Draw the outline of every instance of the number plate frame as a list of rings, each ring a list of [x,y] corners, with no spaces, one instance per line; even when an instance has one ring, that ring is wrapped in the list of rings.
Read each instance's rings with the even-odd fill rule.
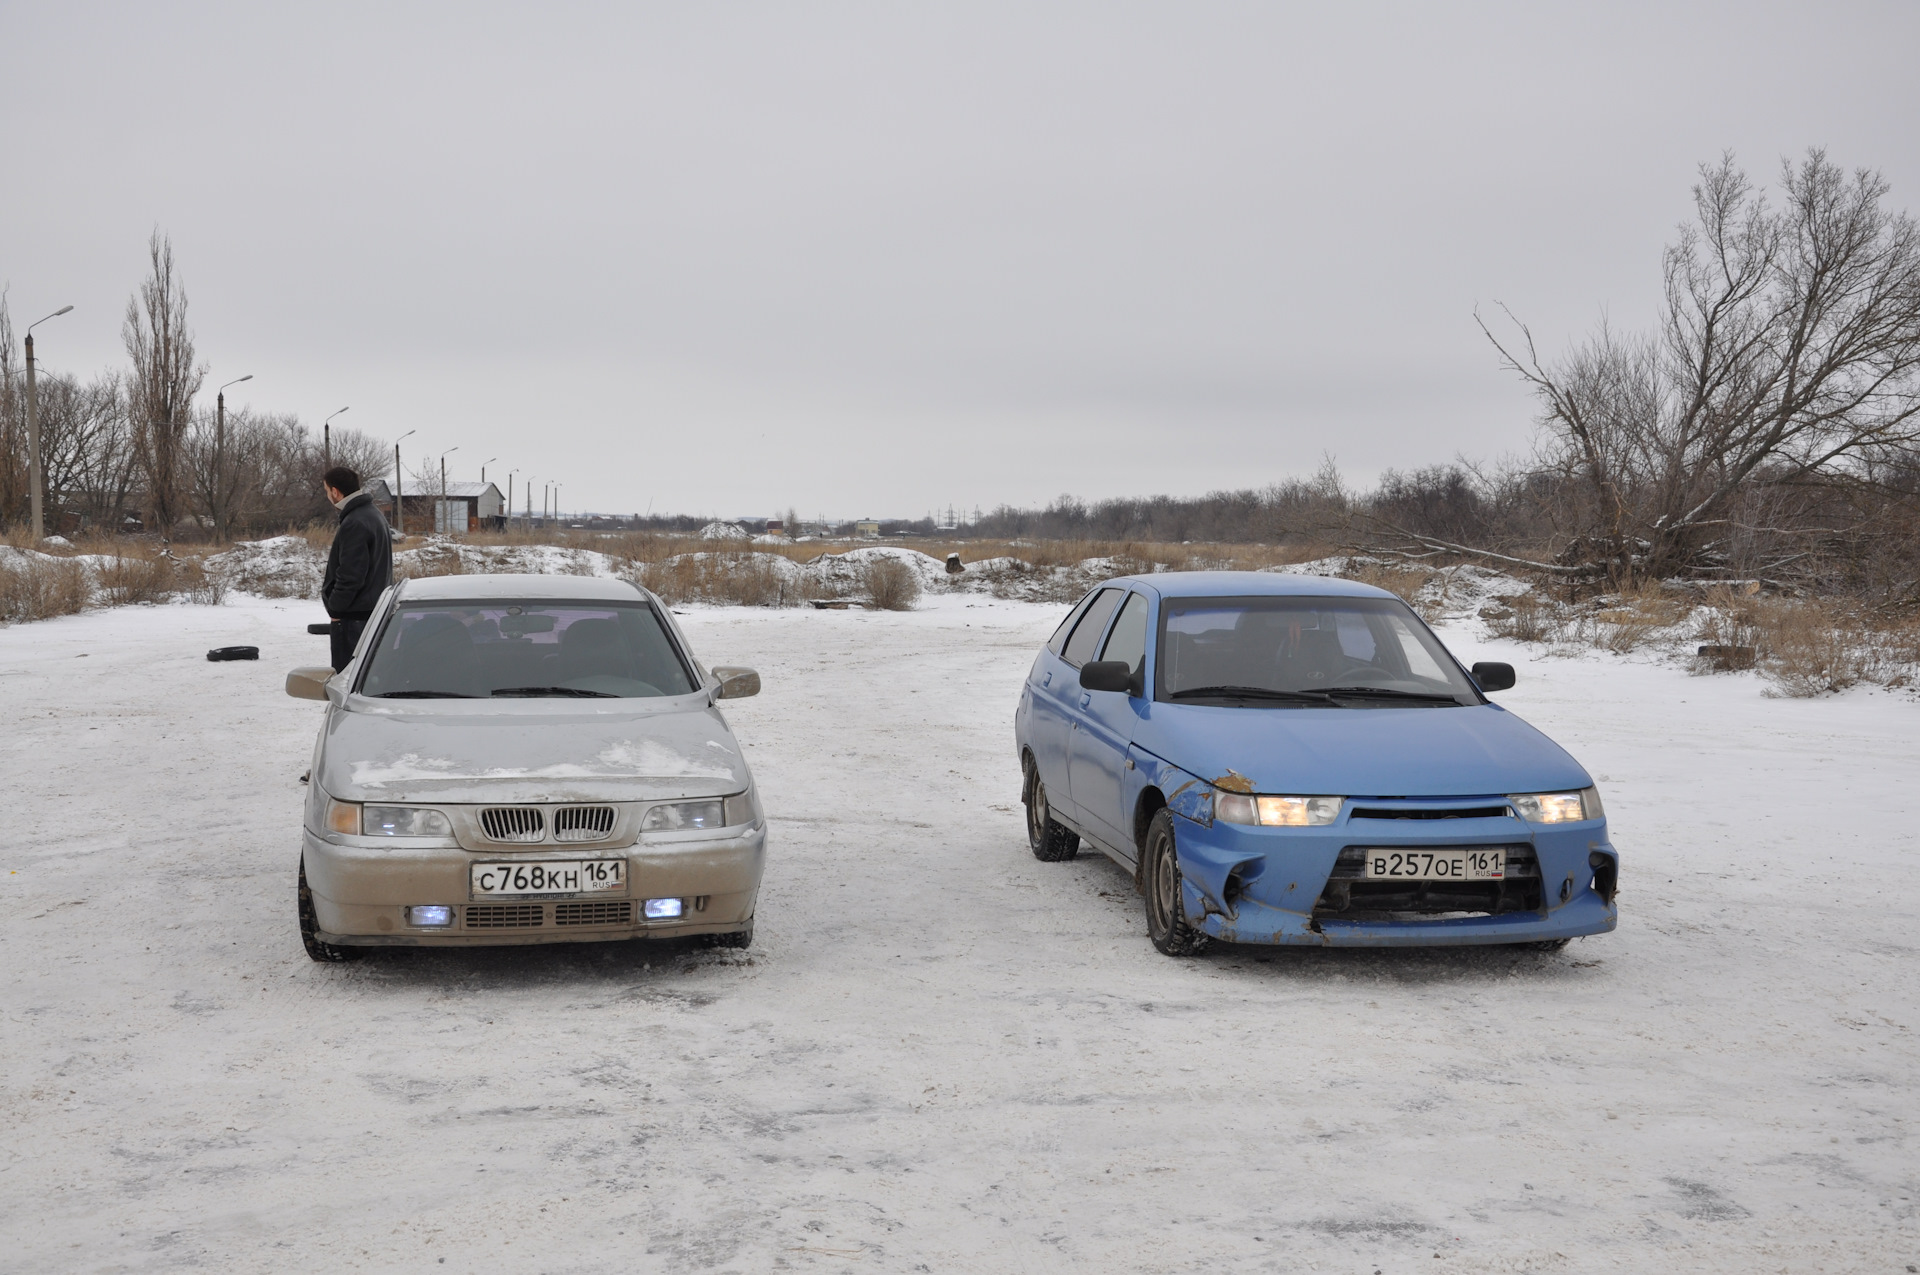
[[[1371,881],[1394,880],[1416,882],[1441,881],[1480,882],[1505,880],[1506,852],[1504,847],[1374,847],[1366,849],[1362,880]]]
[[[628,884],[628,864],[624,858],[598,858],[590,859],[508,859],[477,861],[470,864],[469,891],[471,900],[558,899],[577,897],[625,897]]]

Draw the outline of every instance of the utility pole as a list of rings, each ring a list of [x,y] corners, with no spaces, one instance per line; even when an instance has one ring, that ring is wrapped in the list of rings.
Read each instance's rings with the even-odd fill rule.
[[[440,454],[440,489],[435,530],[436,534],[450,534],[449,530],[452,524],[452,518],[448,502],[448,492],[445,461],[445,456],[458,449],[457,445]]]
[[[42,460],[37,415],[36,368],[32,328],[69,312],[75,307],[68,305],[28,327],[25,338],[27,417],[29,439],[30,505],[33,539],[36,546],[45,536],[43,513],[43,483]]]
[[[399,443],[417,430],[410,430],[395,440],[394,450],[395,456],[394,493],[395,501],[395,531],[404,537],[404,514],[402,490],[402,475]]]
[[[323,463],[325,469],[331,469],[330,423],[333,418],[351,409],[344,407],[327,417],[323,423]]]
[[[217,395],[216,428],[216,442],[211,504],[216,542],[223,540],[225,533],[225,491],[226,485],[224,461],[224,388],[253,379],[251,373],[219,387]]]

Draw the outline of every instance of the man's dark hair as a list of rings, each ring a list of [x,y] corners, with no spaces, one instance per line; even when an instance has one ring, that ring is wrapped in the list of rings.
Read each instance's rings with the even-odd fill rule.
[[[344,496],[352,494],[361,489],[361,479],[357,472],[347,466],[335,466],[327,471],[323,477],[324,484],[338,491]]]

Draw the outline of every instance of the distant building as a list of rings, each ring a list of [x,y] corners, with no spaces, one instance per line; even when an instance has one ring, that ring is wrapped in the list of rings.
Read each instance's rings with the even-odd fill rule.
[[[405,528],[411,532],[447,535],[464,535],[474,531],[504,527],[506,513],[504,496],[492,482],[449,482],[444,493],[436,489],[415,491],[410,484],[403,489]],[[398,522],[390,479],[380,478],[363,482],[362,486],[382,509],[391,524]]]
[[[855,523],[855,536],[862,538],[880,538],[880,523],[876,520],[860,520]]]

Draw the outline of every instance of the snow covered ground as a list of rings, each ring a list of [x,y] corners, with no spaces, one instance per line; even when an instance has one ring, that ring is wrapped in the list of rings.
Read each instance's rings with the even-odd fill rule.
[[[767,690],[727,709],[759,775],[774,831],[755,948],[743,955],[664,945],[383,953],[353,966],[310,965],[294,932],[295,829],[318,706],[281,695],[285,669],[324,658],[312,603],[234,596],[227,605],[122,608],[0,630],[0,789],[12,814],[0,832],[0,1270],[887,1271],[1899,1271],[1920,1263],[1920,883],[1920,705],[1883,692],[1807,701],[1766,699],[1752,674],[1698,679],[1654,662],[1599,655],[1546,659],[1449,631],[1462,658],[1512,658],[1522,681],[1501,699],[1566,744],[1599,777],[1624,861],[1621,928],[1554,955],[1506,950],[1380,953],[1217,949],[1185,963],[1152,952],[1129,881],[1101,857],[1042,865],[1024,847],[1010,724],[1018,680],[1064,608],[941,595],[912,613],[691,609],[683,619],[705,660],[757,665]],[[207,647],[258,643],[261,663],[207,663]]]

